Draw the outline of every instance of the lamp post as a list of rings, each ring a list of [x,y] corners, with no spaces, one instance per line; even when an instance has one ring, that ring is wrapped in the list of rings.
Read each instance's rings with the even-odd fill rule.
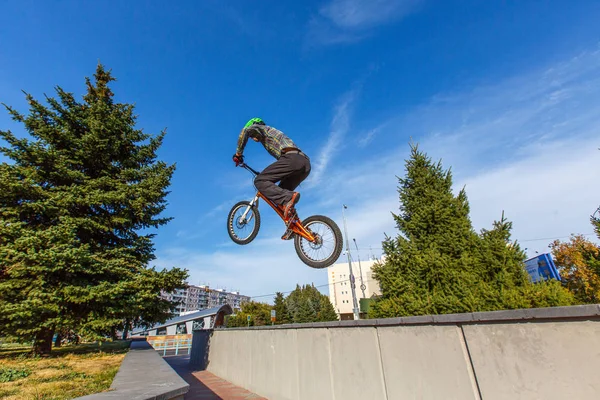
[[[345,236],[346,244],[346,252],[348,260],[350,276],[351,287],[351,291],[353,300],[353,311],[355,320],[360,320],[359,309],[355,289],[355,279],[353,273],[349,245],[347,230],[346,219],[344,210],[348,207],[344,204],[342,212],[343,214]]]
[[[359,266],[359,270],[361,286],[360,287],[362,294],[362,298],[366,298],[365,291],[366,287],[363,281],[363,277],[361,264],[359,252],[356,240],[354,237],[353,240],[355,244],[357,250],[357,254]]]

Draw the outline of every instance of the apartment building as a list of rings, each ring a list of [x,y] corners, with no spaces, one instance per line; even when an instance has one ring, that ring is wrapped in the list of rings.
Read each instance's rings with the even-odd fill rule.
[[[336,312],[341,320],[353,319],[353,303],[350,278],[349,266],[348,262],[333,264],[328,269],[329,296]],[[361,298],[370,298],[381,295],[379,284],[373,277],[372,266],[380,260],[374,259],[358,262],[352,262],[352,268],[355,279],[355,290],[358,303]],[[364,290],[360,287],[364,284]],[[361,269],[362,271],[362,282],[361,279]]]
[[[194,311],[212,308],[227,304],[235,310],[240,308],[242,302],[250,300],[250,297],[242,295],[238,292],[229,292],[223,289],[213,289],[206,285],[197,286],[195,285],[188,285],[186,288],[177,290],[171,293],[161,292],[161,297],[165,299],[177,302],[176,312],[180,315]]]

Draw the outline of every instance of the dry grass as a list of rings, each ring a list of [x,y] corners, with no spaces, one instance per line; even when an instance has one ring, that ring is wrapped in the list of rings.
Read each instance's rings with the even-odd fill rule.
[[[0,383],[0,399],[13,400],[38,399],[51,400],[64,400],[108,390],[129,346],[129,342],[120,342],[104,343],[100,347],[96,344],[86,344],[75,346],[69,346],[53,349],[52,355],[47,358],[34,357],[30,355],[30,348],[18,347],[0,348],[0,371],[10,369],[17,371],[17,377],[9,382]]]

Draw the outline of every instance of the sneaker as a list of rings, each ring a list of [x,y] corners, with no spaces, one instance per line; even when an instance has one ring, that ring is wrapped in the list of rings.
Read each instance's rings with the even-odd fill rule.
[[[291,212],[294,208],[295,204],[297,204],[300,199],[300,193],[296,192],[293,192],[291,200],[285,204],[284,209],[284,218],[287,219],[291,214]]]

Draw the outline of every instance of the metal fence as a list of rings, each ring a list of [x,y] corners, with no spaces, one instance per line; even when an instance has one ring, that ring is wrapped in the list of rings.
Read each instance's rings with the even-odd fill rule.
[[[148,343],[158,352],[163,356],[180,355],[189,355],[192,344],[192,335],[170,335],[168,336],[151,336],[147,337]]]

